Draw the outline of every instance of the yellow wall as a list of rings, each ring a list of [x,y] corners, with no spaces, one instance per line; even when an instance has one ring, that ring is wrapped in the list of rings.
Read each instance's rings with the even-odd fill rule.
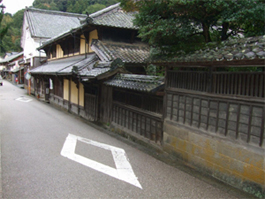
[[[63,51],[60,45],[58,43],[56,46],[56,58],[62,58],[63,56]]]
[[[258,186],[265,188],[265,170],[263,149],[256,148],[255,150],[250,147],[244,147],[239,144],[230,142],[210,136],[194,131],[179,127],[171,121],[171,123],[166,121],[164,125],[163,142],[164,140],[163,149],[169,153],[173,154],[180,159],[195,168],[208,173],[217,178],[241,189],[243,189],[242,184],[237,182],[241,182],[250,188]]]
[[[93,39],[98,39],[98,34],[97,30],[94,30],[90,32],[89,35],[89,52],[93,52],[94,51],[90,48],[92,40]]]
[[[65,79],[64,78],[64,83],[63,98],[65,100],[69,100],[69,80]]]
[[[79,83],[79,105],[84,107],[84,87],[82,83]]]
[[[85,39],[84,35],[81,35],[80,38],[80,54],[85,54],[87,50],[87,53],[89,49],[88,44],[87,45]]]
[[[78,104],[78,90],[75,83],[72,81],[71,82],[71,97],[70,95],[71,99],[71,103]]]

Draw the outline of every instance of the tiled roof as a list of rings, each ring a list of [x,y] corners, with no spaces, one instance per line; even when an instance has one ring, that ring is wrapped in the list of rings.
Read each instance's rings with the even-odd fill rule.
[[[71,34],[73,32],[80,30],[89,24],[89,25],[104,26],[121,28],[128,29],[138,29],[137,27],[133,25],[133,21],[135,17],[135,13],[129,12],[124,12],[121,8],[119,3],[113,5],[103,9],[88,16],[86,15],[82,15],[82,17],[79,17],[80,21],[78,26],[76,25],[68,28],[61,32],[50,37],[51,39],[47,41],[41,46],[37,49],[40,49],[49,44],[59,39]]]
[[[103,63],[97,62],[95,67],[90,69],[86,68],[81,69],[79,73],[80,73],[80,76],[83,76],[92,78],[97,77],[97,76],[105,73],[111,70],[110,65],[112,63]]]
[[[80,26],[80,20],[84,20],[86,17],[86,15],[80,14],[70,13],[57,11],[45,10],[33,8],[27,8],[24,13],[24,14],[28,21],[31,34],[32,37],[50,38],[58,35],[73,28]]]
[[[234,39],[222,42],[219,44],[215,43],[211,43],[207,44],[208,48],[196,51],[192,53],[186,54],[182,52],[175,56],[171,61],[175,63],[191,63],[198,64],[202,63],[211,62],[214,64],[223,63],[230,64],[232,65],[238,63],[243,63],[244,61],[248,61],[247,63],[252,60],[252,62],[257,61],[258,65],[261,64],[265,65],[265,34],[264,36],[244,38]]]
[[[88,20],[90,24],[94,24],[97,25],[114,27],[123,28],[134,29],[138,29],[135,25],[134,27],[133,21],[135,17],[135,13],[133,12],[126,12],[121,9],[120,4],[121,3],[116,3],[118,4],[113,5],[94,13],[90,15]]]
[[[89,78],[94,78],[98,76],[106,73],[110,71],[111,70],[110,67],[105,67],[107,68],[94,68],[89,71],[85,71],[87,72],[83,73],[83,76],[85,76]]]
[[[11,62],[12,61],[17,58],[21,56],[23,56],[24,53],[22,52],[14,54],[13,54],[4,59],[0,60],[0,64],[5,63]]]
[[[143,92],[154,92],[163,88],[164,86],[164,77],[152,76],[145,75],[125,74],[117,74],[114,78],[103,83],[110,86],[123,88],[128,89],[135,90]]]
[[[86,57],[82,55],[83,56],[77,56],[60,59],[50,61],[38,67],[31,70],[31,73],[34,74],[51,74],[51,75],[55,74],[59,75],[72,74],[72,70],[74,66],[81,70],[86,67],[91,68],[93,68],[92,67],[97,59],[96,55],[95,54],[91,54]]]
[[[105,42],[98,40],[92,40],[92,42],[91,47],[100,58],[101,60],[106,62],[115,60],[115,59],[119,58],[125,63],[144,63],[147,59],[149,56],[149,46],[144,44],[134,43],[136,44],[130,44],[114,42]]]
[[[58,74],[65,74],[72,73],[73,66],[77,67],[78,73],[78,75],[83,75],[83,71],[87,70],[91,70],[96,62],[98,61],[98,58],[96,54],[90,54],[86,56],[88,57],[86,58],[85,58],[78,62],[58,72]]]

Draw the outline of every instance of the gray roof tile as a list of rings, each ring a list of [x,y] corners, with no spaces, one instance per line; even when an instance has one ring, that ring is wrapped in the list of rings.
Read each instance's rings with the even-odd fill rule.
[[[100,57],[101,61],[112,61],[118,58],[120,58],[123,62],[128,63],[144,63],[147,59],[149,56],[149,46],[145,44],[138,44],[140,43],[132,44],[128,44],[115,42],[105,42],[98,40],[93,40],[91,46],[91,47],[97,54]]]
[[[91,25],[104,26],[121,28],[128,29],[138,29],[137,27],[133,25],[133,21],[135,17],[135,13],[129,12],[125,12],[121,9],[120,4],[121,3],[117,3],[117,4],[110,6],[92,14],[88,16],[83,14],[80,18],[79,16],[80,22],[78,20],[78,23],[72,25],[72,27],[64,28],[64,30],[61,30],[58,34],[54,34],[50,37],[51,39],[47,41],[41,46],[38,48],[40,49],[49,44],[71,33],[83,28],[83,27],[87,26],[87,24]],[[71,14],[73,13],[69,13],[67,14]]]
[[[117,74],[114,78],[103,83],[110,86],[128,89],[144,92],[154,92],[163,88],[164,86],[164,77],[154,76],[143,75],[127,74]]]
[[[235,39],[225,41],[220,44],[210,43],[208,44],[209,48],[196,51],[188,54],[180,53],[171,60],[177,62],[211,62],[215,61],[219,62],[224,61],[230,62],[228,61],[243,60],[254,60],[265,59],[265,35],[263,36],[254,37]]]
[[[72,74],[72,70],[75,65],[81,72],[84,68],[92,68],[96,61],[98,60],[96,55],[95,54],[91,54],[87,56],[87,59],[84,55],[71,57],[60,59],[50,61],[38,67],[31,70],[31,73],[34,74],[54,74],[61,75]]]
[[[17,58],[21,56],[23,56],[24,52],[22,50],[22,52],[14,54],[11,55],[4,59],[0,60],[0,64],[5,63],[11,62],[12,61]]]
[[[86,19],[86,15],[80,14],[70,13],[57,11],[45,10],[33,8],[27,8],[24,13],[24,14],[27,19],[29,23],[29,26],[32,37],[50,38],[58,35],[73,28],[80,26],[80,20]]]
[[[90,15],[89,16],[91,22],[92,20],[91,24],[114,27],[123,28],[134,29],[138,29],[135,25],[134,27],[133,21],[135,18],[135,12],[126,12],[121,9],[120,4],[121,3],[117,3],[117,4],[110,6],[104,9]]]

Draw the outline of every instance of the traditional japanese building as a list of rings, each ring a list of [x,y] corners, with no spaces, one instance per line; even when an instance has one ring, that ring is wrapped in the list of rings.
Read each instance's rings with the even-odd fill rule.
[[[45,61],[46,55],[44,51],[38,51],[37,48],[42,45],[42,43],[68,30],[80,26],[80,20],[84,20],[86,17],[86,15],[56,11],[39,9],[33,8],[26,8],[24,12],[23,28],[22,29],[21,46],[24,51],[24,67],[25,73],[36,67],[40,65]],[[34,80],[35,79],[31,78],[31,92],[34,93]],[[25,88],[29,87],[28,86],[28,81],[25,81]]]
[[[152,112],[157,112],[159,120],[159,124],[155,124],[159,136],[151,136],[151,129],[148,135],[134,131],[153,140],[162,141],[162,95],[156,96],[156,88],[163,89],[163,80],[160,78],[145,76],[146,61],[149,56],[149,46],[141,41],[136,37],[138,28],[133,25],[134,13],[129,13],[125,12],[120,8],[119,3],[109,7],[88,16],[85,20],[81,21],[80,26],[69,30],[43,43],[38,49],[45,51],[48,56],[48,62],[32,70],[31,73],[34,77],[35,81],[35,95],[46,101],[64,108],[73,113],[81,116],[91,121],[101,122],[105,124],[110,123],[114,123],[118,120],[113,116],[115,111],[114,104],[118,95],[133,92],[132,96],[138,97],[142,93],[141,102],[136,99],[135,103],[127,101],[121,102],[135,107],[139,108],[138,115],[143,115],[142,128],[154,123],[152,119],[155,116]],[[134,77],[135,82],[135,86],[140,85],[138,91],[129,87],[116,89],[117,85],[110,83],[116,81],[118,77],[124,77],[120,80],[121,84],[126,85],[130,77]],[[148,93],[154,97],[147,97],[154,100],[149,104],[144,103],[143,96],[148,96]],[[146,88],[152,84],[152,89],[143,90],[140,88],[146,84]],[[150,109],[152,103],[158,103],[156,108]],[[128,126],[120,125],[122,129]],[[127,120],[125,115],[120,117]],[[120,74],[126,74],[129,76],[123,76]],[[150,114],[144,111],[149,110]],[[144,125],[147,121],[148,125]]]

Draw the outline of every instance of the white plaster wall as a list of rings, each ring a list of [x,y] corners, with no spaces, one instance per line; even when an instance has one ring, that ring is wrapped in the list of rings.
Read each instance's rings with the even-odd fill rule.
[[[23,48],[24,52],[24,58],[25,60],[30,59],[31,61],[31,67],[32,65],[32,60],[33,57],[37,57],[41,56],[42,57],[46,57],[45,51],[40,53],[37,49],[42,43],[43,42],[47,40],[48,39],[36,38],[32,38],[29,27],[28,23],[27,18],[24,17],[21,41],[21,47]]]

